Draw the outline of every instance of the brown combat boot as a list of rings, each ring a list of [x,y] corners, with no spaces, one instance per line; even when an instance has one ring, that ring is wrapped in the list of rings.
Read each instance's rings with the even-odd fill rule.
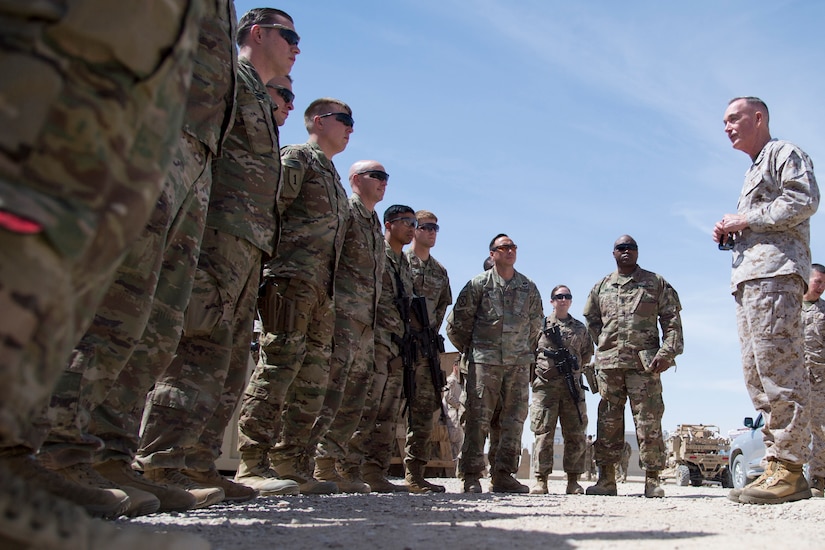
[[[651,470],[647,470],[646,473],[644,495],[647,498],[662,498],[666,495],[660,484],[659,475],[659,471]]]
[[[222,489],[224,493],[224,501],[238,503],[250,500],[258,496],[258,491],[246,485],[234,482],[221,475],[214,466],[208,470],[202,471],[187,469],[183,470],[184,475],[191,479],[200,485],[207,487],[216,487]]]
[[[220,502],[224,500],[225,495],[222,489],[218,487],[206,486],[199,484],[184,474],[180,469],[168,468],[148,468],[144,465],[144,477],[155,482],[172,486],[185,490],[195,497],[196,502],[194,508],[198,509],[207,507]]]
[[[182,511],[193,509],[197,501],[195,497],[187,491],[179,488],[153,482],[132,468],[130,464],[122,460],[109,460],[102,463],[97,463],[93,467],[99,474],[115,483],[126,491],[131,488],[153,494],[159,501],[159,512]]]
[[[825,478],[820,476],[812,476],[809,486],[810,486],[812,497],[816,497],[820,498],[825,495]]]
[[[235,482],[257,490],[261,496],[273,496],[296,495],[300,493],[299,484],[292,480],[281,479],[270,466],[268,455],[260,449],[242,450],[241,456],[234,480]]]
[[[586,494],[590,495],[613,496],[617,496],[617,489],[615,473],[615,465],[612,464],[608,465],[601,465],[599,468],[599,476],[595,485],[591,486],[586,489]]]
[[[584,494],[584,490],[578,482],[581,474],[569,473],[567,475],[567,485],[565,493],[568,494]]]
[[[405,481],[409,492],[418,494],[431,493],[442,493],[446,491],[445,487],[441,485],[432,484],[425,479],[423,474],[427,464],[417,460],[409,462],[405,462]]]
[[[345,493],[369,493],[371,490],[370,486],[361,480],[349,480],[339,474],[336,468],[336,459],[327,457],[321,458],[316,457],[313,477],[320,481],[331,482],[336,484],[340,492]]]
[[[538,473],[536,476],[536,483],[530,490],[530,494],[548,494],[547,477]]]
[[[317,480],[306,470],[310,469],[304,463],[303,459],[299,457],[292,459],[287,459],[272,463],[272,468],[279,478],[296,482],[299,488],[300,494],[337,494],[341,492],[335,482]]]
[[[480,475],[476,473],[465,473],[463,477],[463,493],[482,493],[482,488],[480,482]]]
[[[364,464],[361,469],[364,481],[370,486],[372,492],[383,493],[404,492],[408,492],[407,487],[393,484],[387,479],[386,475],[377,465],[371,464]]]
[[[776,460],[770,460],[775,463],[771,473],[758,485],[754,485],[744,488],[739,496],[739,502],[747,504],[777,504],[811,498],[812,493],[808,483],[804,476],[802,465]]]
[[[517,481],[518,480],[509,473],[501,470],[493,472],[491,487],[491,492],[502,493],[529,493],[529,487]]]
[[[765,479],[771,475],[775,464],[773,461],[769,461],[766,468],[761,475],[741,489],[733,488],[728,494],[728,499],[739,504],[739,498],[744,489],[750,487],[754,487],[761,484]]]

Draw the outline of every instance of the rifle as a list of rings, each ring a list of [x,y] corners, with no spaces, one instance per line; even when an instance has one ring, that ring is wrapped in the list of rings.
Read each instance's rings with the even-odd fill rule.
[[[440,365],[440,354],[445,351],[444,338],[435,329],[430,326],[426,304],[426,297],[416,296],[411,299],[411,309],[422,329],[414,333],[415,340],[421,351],[422,357],[427,358],[431,382],[436,396],[440,404],[440,420],[447,425],[447,414],[441,399],[442,394],[447,384],[445,376]]]
[[[575,380],[573,372],[579,369],[576,357],[565,347],[561,337],[561,332],[558,324],[546,329],[546,320],[543,332],[556,347],[556,349],[544,348],[540,350],[545,357],[552,359],[558,371],[563,377],[571,397],[575,405],[580,422],[583,423],[583,420],[579,404],[581,399],[579,388],[588,389]]]

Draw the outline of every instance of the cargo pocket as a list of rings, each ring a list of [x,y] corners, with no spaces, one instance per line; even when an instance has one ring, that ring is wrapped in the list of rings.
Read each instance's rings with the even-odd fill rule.
[[[209,335],[221,320],[223,313],[223,303],[217,282],[211,275],[198,268],[196,272],[191,298],[184,315],[184,321],[183,334],[188,337]]]
[[[199,392],[196,388],[183,388],[164,383],[157,383],[151,394],[151,404],[181,410],[190,410],[196,403]]]

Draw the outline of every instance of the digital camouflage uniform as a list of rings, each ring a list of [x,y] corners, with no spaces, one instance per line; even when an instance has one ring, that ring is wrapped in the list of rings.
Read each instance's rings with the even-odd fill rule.
[[[465,409],[465,436],[458,468],[461,475],[479,476],[485,469],[483,450],[494,412],[500,404],[499,420],[500,436],[495,456],[495,471],[510,475],[517,471],[521,454],[521,436],[529,405],[528,401],[530,365],[535,362],[535,351],[543,317],[541,297],[535,283],[517,271],[509,282],[501,278],[494,268],[472,278],[460,293],[447,321],[447,335],[456,348],[469,354],[468,371],[462,396]]]
[[[223,156],[213,162],[213,184],[202,248],[195,277],[195,285],[185,315],[183,332],[175,358],[147,398],[137,462],[145,468],[186,468],[201,471],[209,470],[220,453],[221,437],[245,384],[255,308],[260,278],[261,253],[271,254],[277,233],[276,200],[279,189],[281,168],[277,126],[272,115],[272,104],[261,79],[249,60],[240,57],[238,64],[237,112],[234,125],[225,142]]]
[[[406,438],[404,463],[408,465],[416,461],[425,465],[431,458],[431,439],[433,428],[433,412],[441,408],[441,387],[437,392],[433,385],[428,359],[425,355],[425,347],[419,342],[426,337],[426,333],[421,331],[420,320],[413,317],[414,335],[417,352],[414,366],[415,378],[415,394],[409,405],[410,413]],[[405,254],[411,269],[414,295],[425,298],[429,327],[438,333],[448,307],[452,302],[452,297],[447,270],[432,256],[423,262],[410,247]],[[436,350],[435,363],[441,368],[440,356]]]
[[[77,1],[73,2],[0,2],[0,69],[6,77],[0,83],[3,107],[0,117],[0,271],[0,364],[0,445],[4,450],[19,445],[27,454],[38,447],[47,433],[32,431],[32,418],[46,406],[71,350],[87,328],[118,264],[144,227],[161,192],[162,184],[179,136],[196,44],[201,2],[165,2],[148,11],[142,2]]]
[[[598,407],[597,438],[594,444],[595,460],[598,466],[614,465],[620,461],[624,440],[624,415],[625,403],[629,397],[639,445],[640,461],[646,470],[657,471],[664,469],[666,456],[661,425],[664,407],[660,374],[645,371],[639,352],[645,354],[647,365],[656,355],[672,364],[675,357],[683,352],[683,338],[680,314],[681,307],[677,293],[663,277],[638,267],[630,275],[623,275],[617,271],[607,276],[593,287],[583,309],[590,335],[596,343],[596,373],[601,400]],[[662,329],[661,344],[657,321]]]
[[[244,394],[239,422],[239,446],[241,451],[258,450],[268,453],[276,472],[279,463],[286,463],[303,472],[315,453],[309,447],[311,429],[322,408],[329,372],[335,316],[333,294],[333,282],[343,244],[349,205],[337,169],[316,144],[309,142],[305,144],[285,146],[282,151],[284,182],[279,208],[283,211],[281,239],[277,256],[265,266],[265,295],[258,306],[262,313],[264,331],[260,337],[260,358]]]
[[[142,384],[113,387],[139,344],[150,352],[158,363],[163,356],[171,359],[177,344],[184,311],[190,293],[204,225],[211,182],[211,160],[219,153],[224,131],[231,123],[234,100],[234,81],[235,51],[234,42],[235,14],[232,2],[220,0],[208,4],[201,22],[198,49],[194,60],[193,81],[186,102],[186,110],[175,157],[165,180],[162,193],[147,225],[119,268],[96,313],[93,323],[77,345],[52,397],[49,413],[51,431],[41,450],[40,459],[53,468],[63,468],[78,462],[91,462],[100,439],[85,434],[90,412],[103,403],[108,392],[132,391],[141,402],[157,376],[157,372],[142,373],[133,367],[141,361],[129,362],[128,377],[143,379]],[[132,441],[136,441],[139,416],[130,425]],[[159,337],[148,337],[159,332],[173,342],[164,346]],[[136,442],[130,450],[136,451]]]
[[[811,387],[809,404],[812,441],[809,465],[809,472],[811,477],[825,477],[825,300],[819,299],[815,302],[804,302],[802,308],[802,316],[805,334],[804,339],[805,363],[810,379]]]
[[[810,218],[817,210],[820,196],[810,158],[796,146],[786,141],[771,140],[764,147],[746,174],[736,211],[746,217],[749,227],[737,234],[733,251],[731,285],[735,301],[745,383],[755,409],[763,413],[766,457],[797,465],[807,462],[810,450],[809,412],[807,406],[810,383],[804,365],[801,306],[810,271]]]
[[[387,476],[394,445],[402,391],[402,377],[403,371],[399,343],[405,333],[405,323],[395,302],[402,299],[408,302],[413,293],[412,273],[406,255],[402,252],[397,255],[385,241],[385,268],[382,276],[381,293],[376,314],[374,371],[362,416],[349,443],[344,469],[348,471],[359,466],[364,473],[377,472]]]
[[[317,444],[317,457],[344,460],[349,439],[356,429],[363,410],[374,366],[374,332],[385,262],[384,241],[381,223],[376,213],[368,211],[356,193],[349,197],[350,214],[338,268],[335,277],[335,318],[334,349],[331,357],[329,379],[322,409],[312,428],[310,444]]]
[[[561,320],[553,313],[545,319],[544,328],[549,329],[558,325],[564,346],[577,360],[578,369],[572,373],[580,398],[578,404],[573,401],[563,375],[558,370],[554,360],[541,353],[542,348],[558,349],[544,332],[539,336],[538,347],[539,351],[535,369],[535,377],[532,383],[532,401],[530,407],[531,429],[536,435],[533,451],[533,472],[536,476],[546,478],[553,470],[553,451],[555,431],[557,422],[561,424],[564,445],[563,468],[567,474],[580,474],[585,472],[584,458],[586,447],[586,430],[588,422],[584,390],[581,383],[582,374],[581,367],[589,362],[593,354],[593,343],[584,324],[571,315]]]

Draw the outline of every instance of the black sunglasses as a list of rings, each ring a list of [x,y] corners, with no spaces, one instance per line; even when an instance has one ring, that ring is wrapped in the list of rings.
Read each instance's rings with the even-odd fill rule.
[[[336,120],[348,127],[354,127],[354,119],[348,114],[344,112],[330,112],[318,116],[322,118],[330,116],[334,116]]]
[[[259,24],[258,27],[269,28],[273,28],[278,29],[280,36],[291,46],[297,46],[300,41],[300,36],[293,30],[283,25],[277,24]]]
[[[551,298],[554,300],[560,300],[564,299],[568,300],[572,300],[572,294],[568,293],[560,293],[553,295]]]
[[[615,246],[615,250],[620,251],[634,251],[638,250],[638,245],[630,243],[623,243]]]
[[[378,170],[364,170],[366,171],[357,172],[356,175],[366,175],[374,179],[381,181],[387,181],[389,178],[389,174],[385,172]]]
[[[275,90],[278,95],[288,104],[293,102],[295,95],[292,91],[284,87],[274,85],[266,84],[267,88]]]

